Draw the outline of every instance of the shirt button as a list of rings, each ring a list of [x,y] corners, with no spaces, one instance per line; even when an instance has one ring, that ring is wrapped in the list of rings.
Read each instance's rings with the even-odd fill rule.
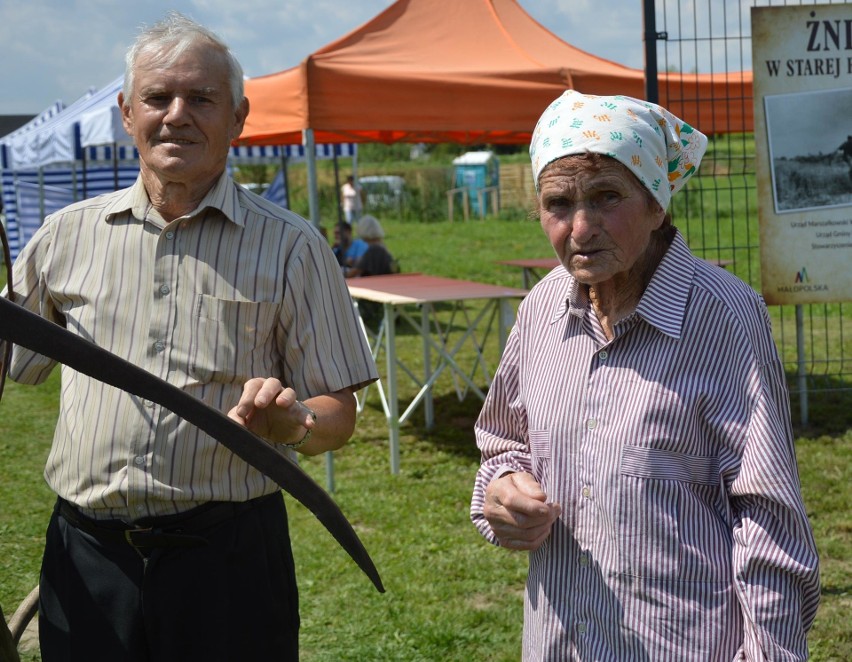
[[[136,465],[140,465],[144,464],[144,458],[140,456],[137,456],[134,461]]]
[[[578,623],[577,626],[577,632],[582,635],[586,633],[587,629],[587,627],[585,623]]]
[[[170,288],[167,284],[163,284],[159,289],[161,294],[165,295],[169,294],[170,290]]]
[[[597,420],[593,418],[587,420],[587,428],[591,430],[595,429],[597,426]]]
[[[171,240],[174,238],[174,232],[172,231],[168,231],[165,235],[166,239]]]
[[[605,350],[603,350],[599,352],[599,358],[601,362],[605,362],[606,361],[608,357],[608,352]]]
[[[589,559],[587,554],[582,554],[579,559],[579,564],[583,567],[587,567],[589,564]]]
[[[156,341],[154,344],[154,348],[156,352],[161,352],[165,349],[165,345],[166,344],[161,341]]]
[[[581,492],[583,497],[588,498],[590,498],[591,494],[591,488],[587,486],[586,486],[584,487],[583,487]]]

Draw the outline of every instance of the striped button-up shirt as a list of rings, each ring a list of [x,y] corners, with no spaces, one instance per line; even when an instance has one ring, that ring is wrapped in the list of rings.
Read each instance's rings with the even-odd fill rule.
[[[497,541],[483,514],[484,492],[491,479],[508,471],[532,473],[551,501],[561,503],[562,513],[542,547],[531,553],[524,608],[523,660],[531,661],[592,660],[806,660],[806,632],[812,623],[819,600],[818,557],[800,493],[784,375],[771,335],[766,307],[755,291],[727,272],[693,257],[678,233],[632,315],[615,325],[613,339],[608,341],[583,289],[561,266],[542,279],[523,302],[475,431],[482,458],[472,501],[471,518],[486,540]]]
[[[195,211],[167,223],[152,206],[140,179],[129,189],[78,203],[48,217],[17,259],[13,270],[17,302],[180,388],[224,413],[237,403],[248,378],[272,376],[293,387],[300,399],[363,385],[377,378],[375,364],[356,319],[349,293],[327,241],[302,218],[240,188],[224,173]],[[54,491],[95,517],[132,519],[180,512],[208,501],[247,500],[281,488],[197,428],[160,406],[104,384],[63,366],[59,418],[44,474]],[[54,366],[54,361],[16,346],[9,375],[19,383],[41,383]]]

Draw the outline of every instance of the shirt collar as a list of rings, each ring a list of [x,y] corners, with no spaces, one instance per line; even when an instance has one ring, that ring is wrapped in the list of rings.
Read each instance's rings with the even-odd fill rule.
[[[694,257],[690,252],[682,236],[678,230],[671,244],[656,270],[637,307],[636,313],[650,324],[656,327],[663,333],[676,339],[680,337],[695,270]]]
[[[658,328],[661,332],[674,338],[680,338],[687,303],[695,269],[694,260],[681,234],[677,231],[675,237],[656,270],[634,313],[640,316],[648,323]],[[560,319],[567,313],[582,319],[586,315],[590,304],[586,290],[573,277],[569,277],[566,296],[560,297],[554,309],[551,324]]]
[[[213,187],[209,190],[195,210],[184,216],[191,217],[208,208],[213,208],[219,211],[227,218],[238,226],[244,226],[243,216],[240,212],[237,187],[227,172],[223,172]],[[108,221],[120,213],[130,211],[135,218],[142,219],[147,218],[151,203],[140,175],[131,187],[123,191],[106,217]]]

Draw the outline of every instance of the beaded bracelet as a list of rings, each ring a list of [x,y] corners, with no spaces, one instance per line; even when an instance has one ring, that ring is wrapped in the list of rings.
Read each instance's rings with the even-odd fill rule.
[[[313,428],[307,428],[304,436],[297,442],[286,444],[281,444],[286,448],[294,450],[299,448],[308,442],[312,435]],[[312,410],[308,408],[301,401],[300,404],[306,408],[315,424],[317,420],[317,414]]]

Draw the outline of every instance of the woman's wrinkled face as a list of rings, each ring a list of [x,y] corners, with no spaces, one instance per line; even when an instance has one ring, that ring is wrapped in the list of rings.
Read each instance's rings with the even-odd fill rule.
[[[618,284],[619,280],[628,277],[631,269],[648,248],[652,232],[662,225],[665,213],[628,169],[612,158],[604,157],[590,160],[583,156],[561,158],[548,165],[540,175],[538,200],[541,225],[562,263],[577,280],[586,285]]]

